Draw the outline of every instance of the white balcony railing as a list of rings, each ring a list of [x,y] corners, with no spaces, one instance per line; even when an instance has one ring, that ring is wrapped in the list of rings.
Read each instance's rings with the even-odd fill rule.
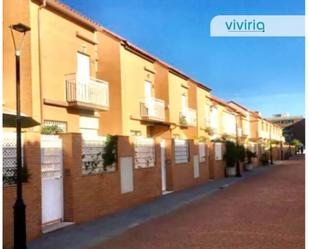
[[[78,79],[75,74],[71,74],[66,76],[66,91],[67,101],[69,104],[84,107],[103,109],[109,109],[109,86],[107,82],[100,80],[92,78],[85,80]]]
[[[197,124],[197,117],[196,110],[190,108],[186,108],[180,112],[180,125],[191,126],[196,126]]]
[[[163,100],[152,98],[145,98],[140,101],[140,114],[142,118],[145,118],[150,120],[161,121],[165,121],[165,103]]]

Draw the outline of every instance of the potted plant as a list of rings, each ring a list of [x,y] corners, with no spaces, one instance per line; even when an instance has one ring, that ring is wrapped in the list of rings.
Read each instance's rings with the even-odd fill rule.
[[[235,164],[237,159],[237,155],[236,146],[234,142],[230,141],[225,141],[225,153],[223,157],[224,162],[225,160],[226,166],[226,176],[235,176],[236,174],[236,169]]]
[[[214,133],[214,129],[210,127],[206,127],[205,129],[205,133],[206,132],[210,135],[208,136],[213,136],[215,132]]]
[[[188,124],[185,116],[183,115],[181,115],[179,121],[180,126],[188,126]]]
[[[248,172],[249,171],[253,170],[253,165],[252,158],[255,158],[256,157],[256,153],[249,150],[246,150],[247,163],[245,164],[245,168]]]

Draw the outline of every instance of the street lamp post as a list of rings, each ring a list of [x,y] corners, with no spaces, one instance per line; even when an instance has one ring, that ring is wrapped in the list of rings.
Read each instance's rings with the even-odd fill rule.
[[[16,201],[14,207],[14,249],[27,249],[26,240],[26,207],[23,200],[22,191],[22,159],[21,136],[21,119],[20,96],[20,52],[26,32],[30,31],[30,28],[23,24],[19,23],[18,24],[12,25],[10,27],[14,45],[15,52],[16,74],[16,136],[17,150],[16,154],[17,168],[16,197]],[[14,31],[22,34],[19,45],[16,46],[15,38],[13,32]]]

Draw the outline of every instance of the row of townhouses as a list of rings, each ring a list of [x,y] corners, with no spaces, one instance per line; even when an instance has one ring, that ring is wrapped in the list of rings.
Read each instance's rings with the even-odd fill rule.
[[[32,29],[26,34],[21,54],[21,104],[22,112],[38,121],[42,125],[23,130],[23,162],[27,167],[29,178],[24,185],[24,192],[27,209],[27,227],[28,241],[38,237],[46,227],[61,222],[79,223],[121,210],[158,197],[166,192],[180,190],[224,176],[223,141],[228,139],[239,142],[260,156],[269,146],[270,141],[275,141],[273,159],[280,159],[284,147],[281,128],[264,119],[259,112],[253,111],[233,101],[225,101],[213,95],[211,89],[170,65],[141,49],[58,1],[48,0],[4,0],[3,17],[3,110],[15,110],[15,70],[14,49],[9,26],[16,23],[24,23]],[[12,241],[12,207],[15,197],[15,185],[11,182],[14,165],[14,129],[4,129],[4,152],[3,165],[7,183],[4,187],[4,240],[6,248],[10,248]],[[107,151],[111,152],[111,166],[106,166],[103,162]],[[58,133],[51,135],[46,131],[56,126]],[[104,147],[108,138],[110,147]]]

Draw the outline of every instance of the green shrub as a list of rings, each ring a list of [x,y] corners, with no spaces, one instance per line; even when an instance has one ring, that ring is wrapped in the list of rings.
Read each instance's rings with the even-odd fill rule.
[[[106,140],[103,155],[102,153],[103,165],[103,166],[105,172],[109,166],[113,166],[113,164],[117,162],[117,143],[118,137],[116,136],[108,135]]]
[[[53,135],[57,134],[61,132],[63,132],[63,130],[61,128],[56,125],[52,125],[48,126],[45,126],[41,128],[41,134],[49,135]]]
[[[250,164],[252,163],[252,158],[255,158],[256,157],[256,153],[251,151],[247,149],[246,151],[247,163]]]
[[[223,159],[226,163],[226,167],[234,167],[237,160],[237,151],[235,143],[231,141],[225,141],[225,153],[223,157]]]
[[[246,157],[246,153],[245,148],[243,145],[238,145],[236,146],[237,152],[237,160],[241,161],[239,162],[244,162]]]

